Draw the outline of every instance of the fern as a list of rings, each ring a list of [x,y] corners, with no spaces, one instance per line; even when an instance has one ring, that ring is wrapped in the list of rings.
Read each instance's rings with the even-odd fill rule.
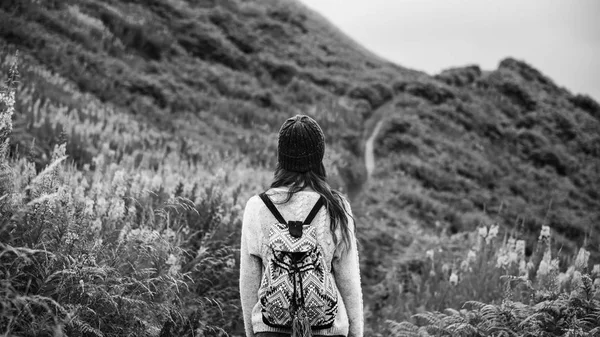
[[[69,323],[69,324],[76,333],[86,335],[98,337],[104,337],[105,335],[98,329],[91,326],[91,325],[86,322],[79,319],[80,318],[74,317]]]
[[[451,323],[447,325],[447,330],[451,332],[453,336],[476,336],[478,332],[478,329],[474,327],[470,324],[468,323],[463,322],[459,323]]]
[[[393,337],[427,337],[432,336],[427,330],[419,327],[407,322],[398,323],[391,321],[387,321],[387,323],[390,327],[390,330]]]
[[[438,326],[442,325],[443,316],[441,317],[439,316],[444,315],[437,312],[424,312],[426,313],[421,313],[413,315],[413,317],[417,322],[421,321],[428,325],[433,325]]]
[[[482,310],[488,304],[477,301],[468,301],[464,303],[463,307],[471,307],[478,310]]]

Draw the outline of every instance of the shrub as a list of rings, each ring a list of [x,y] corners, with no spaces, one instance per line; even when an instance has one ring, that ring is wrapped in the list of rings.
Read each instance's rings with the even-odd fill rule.
[[[197,335],[204,332],[219,335],[241,329],[235,324],[241,320],[238,300],[235,256],[241,218],[240,194],[242,189],[257,190],[264,182],[246,168],[229,169],[225,172],[209,172],[204,169],[212,160],[221,168],[236,165],[235,160],[227,162],[217,153],[206,151],[201,165],[190,164],[169,148],[177,148],[152,129],[144,129],[136,122],[102,109],[92,99],[82,111],[63,110],[53,116],[70,137],[85,134],[87,144],[96,148],[90,162],[77,169],[68,162],[67,146],[64,142],[54,148],[48,165],[39,174],[29,158],[7,157],[7,148],[15,91],[16,68],[12,67],[8,88],[0,88],[0,145],[0,334],[30,336],[51,335],[104,336],[108,335],[163,336]],[[54,107],[47,103],[42,110],[33,109],[30,116],[32,125],[40,123]],[[143,135],[143,140],[135,139],[136,135]],[[202,146],[191,144],[196,151]],[[242,183],[231,184],[230,179]],[[140,144],[150,147],[147,151]]]
[[[518,147],[523,153],[527,155],[541,148],[547,147],[551,144],[546,137],[536,129],[522,129],[518,131],[516,137],[518,143]]]
[[[537,104],[536,102],[529,93],[529,92],[520,85],[514,82],[507,81],[500,84],[499,89],[503,94],[511,99],[513,103],[526,110],[526,111],[535,110]]]
[[[413,176],[420,181],[425,188],[440,191],[448,191],[461,192],[469,189],[468,183],[461,178],[447,172],[442,169],[435,168],[428,165],[416,164],[408,165],[404,168],[405,172]]]
[[[190,20],[178,25],[180,26],[176,28],[177,33],[176,38],[179,44],[193,56],[203,60],[210,61],[222,64],[232,69],[237,70],[245,69],[249,66],[249,62],[245,55],[237,48],[219,31],[211,25],[204,24],[196,20]]]
[[[249,54],[257,52],[260,48],[257,37],[251,34],[251,31],[244,22],[236,18],[232,13],[223,10],[218,7],[210,13],[209,17],[210,21],[222,30],[229,41],[230,41],[239,49],[244,53]]]
[[[436,311],[423,311],[412,316],[412,322],[388,320],[390,335],[395,336],[557,336],[597,336],[600,332],[600,265],[589,268],[589,252],[581,248],[569,267],[560,267],[558,259],[552,257],[550,228],[546,226],[542,228],[535,253],[528,258],[525,254],[525,241],[509,238],[496,247],[498,227],[479,227],[475,245],[463,260],[448,264],[438,258],[435,250],[427,251],[430,269],[421,271],[422,285],[429,291],[437,291],[441,295],[415,303],[425,303],[425,308],[431,308]],[[457,307],[456,296],[464,293],[462,308]],[[454,306],[448,307],[443,301],[452,295]],[[480,298],[480,300],[469,300],[469,298]],[[424,296],[422,290],[417,296]]]
[[[455,95],[453,91],[438,82],[438,83],[409,82],[407,83],[399,82],[399,83],[394,84],[394,91],[399,92],[405,92],[414,96],[422,98],[434,104],[441,104],[446,102],[455,98]]]
[[[300,78],[293,78],[288,84],[285,89],[285,95],[286,101],[303,105],[309,106],[319,102],[323,101],[326,96],[326,92],[312,83],[307,81]]]
[[[302,34],[306,34],[308,31],[306,27],[305,28],[306,15],[302,13],[298,14],[288,8],[284,7],[280,7],[275,9],[270,10],[267,12],[268,16],[280,22],[286,23],[299,30]]]
[[[547,166],[554,168],[559,175],[563,176],[567,175],[571,167],[570,163],[569,158],[562,154],[558,149],[554,149],[546,147],[543,148],[535,149],[531,151],[529,155],[529,159],[538,167]]]
[[[577,107],[587,112],[595,118],[600,119],[600,105],[594,99],[587,95],[578,94],[574,96],[569,97],[569,101]]]
[[[97,10],[99,11],[98,15],[104,26],[108,28],[112,34],[121,41],[123,45],[138,53],[145,58],[152,60],[160,60],[164,54],[168,52],[174,40],[172,36],[153,24],[151,20],[145,25],[136,22],[132,22],[126,18],[117,11],[107,6],[98,6]]]
[[[389,137],[381,138],[383,139],[381,142],[382,147],[378,147],[376,150],[378,154],[397,153],[403,153],[418,156],[421,148],[423,144],[412,136],[404,134],[390,134]]]
[[[558,93],[559,91],[558,87],[547,77],[543,75],[540,71],[523,61],[521,61],[511,58],[506,58],[501,61],[498,67],[498,70],[507,70],[512,72],[518,74],[521,78],[530,83],[535,83],[541,86],[542,89],[552,93]]]
[[[449,85],[461,87],[461,86],[465,86],[475,82],[481,75],[481,70],[478,65],[473,65],[464,67],[447,69],[443,71],[440,74],[433,76],[437,79]]]
[[[384,84],[378,83],[372,83],[374,84],[358,85],[353,88],[349,90],[347,95],[351,98],[356,99],[364,99],[371,105],[371,109],[375,110],[384,104],[392,99],[393,95],[391,88]]]
[[[273,80],[278,84],[282,86],[286,86],[297,76],[298,72],[297,67],[290,63],[283,63],[269,57],[265,57],[267,58],[263,58],[262,63],[263,67],[265,68]]]

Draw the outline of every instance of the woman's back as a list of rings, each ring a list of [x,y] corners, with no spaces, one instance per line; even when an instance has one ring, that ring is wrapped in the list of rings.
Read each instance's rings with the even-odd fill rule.
[[[363,336],[363,318],[362,297],[355,227],[349,203],[337,192],[331,189],[326,181],[326,173],[322,161],[325,147],[324,136],[318,124],[311,117],[298,115],[287,120],[280,129],[278,151],[278,165],[271,188],[264,193],[250,198],[244,211],[240,254],[240,292],[247,336],[259,336],[272,333],[281,333],[296,336]]]
[[[322,206],[310,224],[316,232],[317,243],[323,256],[325,273],[330,274],[335,283],[335,289],[337,293],[337,309],[332,327],[325,329],[315,329],[311,332],[316,335],[331,336],[346,336],[349,332],[351,318],[355,331],[349,336],[362,336],[362,293],[360,289],[360,279],[356,241],[354,237],[354,223],[350,220],[349,225],[353,240],[345,253],[342,247],[340,228],[336,229],[337,241],[333,236],[330,229],[330,219],[326,208]],[[290,329],[284,328],[276,328],[266,323],[263,316],[260,298],[260,293],[266,291],[265,286],[266,278],[262,271],[268,270],[270,261],[269,254],[269,228],[278,222],[262,200],[257,195],[250,198],[245,208],[242,238],[242,259],[247,256],[241,271],[240,288],[244,308],[245,320],[254,332],[274,332],[291,333]],[[299,191],[287,202],[283,204],[277,204],[287,198],[286,188],[274,188],[266,192],[284,219],[288,221],[303,221],[307,217],[320,196],[317,192],[309,191]],[[350,217],[351,211],[348,203],[344,200]],[[251,336],[247,328],[247,336]]]

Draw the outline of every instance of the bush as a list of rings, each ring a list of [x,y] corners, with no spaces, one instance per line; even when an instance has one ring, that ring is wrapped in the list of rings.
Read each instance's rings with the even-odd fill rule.
[[[542,148],[549,146],[550,144],[549,140],[541,133],[535,129],[522,129],[517,131],[516,139],[518,143],[517,147],[526,155],[528,155]]]
[[[172,44],[173,37],[158,27],[153,26],[152,20],[149,20],[150,23],[144,25],[136,23],[132,23],[115,11],[103,6],[98,6],[99,18],[106,27],[121,41],[123,45],[138,53],[145,58],[152,60],[160,60],[163,56],[163,54],[168,53]]]
[[[61,335],[90,336],[122,335],[143,336],[176,336],[201,334],[224,335],[224,330],[237,331],[240,318],[235,256],[242,211],[239,195],[242,185],[228,184],[231,173],[243,184],[255,184],[238,175],[257,175],[245,169],[229,169],[228,173],[203,171],[207,165],[192,165],[167,148],[173,146],[149,129],[141,132],[137,123],[109,113],[90,102],[84,111],[74,113],[66,109],[53,117],[69,126],[67,134],[86,133],[89,146],[99,146],[91,161],[93,165],[85,164],[78,170],[67,162],[67,143],[56,146],[46,167],[39,174],[29,158],[7,157],[7,148],[14,104],[16,71],[13,65],[8,88],[0,88],[0,266],[0,334],[28,336]],[[42,112],[33,109],[32,124],[37,124],[50,107],[49,103]],[[158,145],[148,151],[140,149],[136,134],[146,137],[141,143]],[[218,154],[212,154],[219,167],[228,167]],[[213,159],[204,158],[204,164]]]
[[[299,78],[293,78],[288,84],[285,89],[285,97],[287,102],[294,103],[307,106],[315,104],[322,101],[326,96],[326,92],[312,83]]]
[[[292,64],[288,63],[282,63],[275,60],[271,58],[264,58],[262,61],[262,65],[267,71],[273,80],[278,84],[282,86],[286,86],[297,76],[298,72],[297,67]]]
[[[414,177],[421,182],[424,188],[440,191],[452,191],[457,193],[467,191],[469,190],[469,184],[459,176],[458,177],[443,170],[426,165],[412,164],[404,168],[404,171],[408,174]]]
[[[589,336],[600,335],[600,265],[594,265],[593,269],[589,269],[589,252],[582,248],[567,268],[561,267],[558,259],[552,257],[550,227],[543,226],[534,254],[528,258],[525,254],[525,241],[512,238],[505,239],[500,245],[496,245],[498,230],[497,226],[478,228],[476,243],[464,259],[449,264],[434,250],[426,251],[429,262],[426,269],[421,271],[421,289],[426,288],[430,292],[437,292],[438,296],[425,299],[420,297],[426,294],[421,290],[416,293],[415,303],[425,303],[425,310],[412,316],[412,322],[387,320],[391,336]],[[451,299],[454,304],[449,307],[446,298]],[[455,301],[462,297],[462,307]],[[480,300],[469,300],[469,298],[480,298]]]
[[[587,95],[578,94],[578,95],[569,97],[570,102],[579,108],[587,112],[595,118],[600,119],[600,105],[594,99]]]
[[[441,104],[446,102],[455,98],[454,92],[442,84],[438,83],[433,83],[411,82],[406,83],[402,82],[394,83],[394,92],[405,92],[414,96],[422,98],[434,104]]]
[[[512,102],[526,111],[535,110],[537,104],[528,91],[518,84],[510,81],[507,81],[500,84],[499,88],[500,92],[512,100]]]
[[[249,54],[257,52],[261,47],[256,36],[252,35],[250,30],[243,21],[239,20],[231,13],[217,8],[211,12],[209,17],[210,21],[221,29],[229,41],[230,41],[240,50],[244,53]]]
[[[351,98],[356,99],[364,99],[371,105],[371,109],[374,110],[378,108],[384,104],[392,99],[393,93],[391,89],[386,85],[379,83],[372,83],[374,84],[358,85],[353,88],[349,90],[347,95]]]
[[[521,61],[511,58],[506,58],[500,62],[498,70],[506,70],[518,74],[521,78],[530,83],[534,83],[540,85],[542,89],[551,93],[558,93],[559,89],[548,77],[544,76],[541,72],[525,62]]]
[[[245,55],[238,49],[220,32],[211,25],[203,24],[197,20],[191,21],[191,20],[178,25],[176,38],[178,43],[191,55],[199,58],[203,60],[210,61],[222,64],[232,69],[237,70],[245,69],[249,66],[249,62]]]
[[[443,71],[440,74],[433,76],[437,79],[449,85],[456,86],[460,87],[469,85],[475,82],[481,75],[481,70],[478,65],[473,65],[464,67],[447,69]]]
[[[529,159],[538,167],[547,166],[554,168],[559,175],[564,176],[568,174],[571,168],[569,158],[564,155],[557,149],[546,148],[533,149],[529,155]]]
[[[274,9],[268,11],[268,16],[272,18],[277,21],[286,23],[299,30],[302,34],[306,34],[308,31],[305,25],[306,19],[306,15],[302,13],[302,14],[298,15],[292,11],[287,8],[283,7],[278,8]]]

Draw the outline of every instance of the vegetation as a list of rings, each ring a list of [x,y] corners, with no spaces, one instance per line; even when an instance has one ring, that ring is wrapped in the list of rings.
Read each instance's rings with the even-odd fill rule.
[[[425,268],[424,278],[417,285],[417,291],[408,296],[400,284],[399,294],[395,297],[399,305],[409,306],[422,305],[412,309],[420,312],[412,316],[416,324],[407,321],[401,322],[388,321],[390,336],[600,336],[600,264],[590,265],[589,260],[590,252],[581,248],[564,273],[557,257],[553,257],[550,227],[544,226],[541,231],[535,253],[527,258],[525,254],[525,241],[509,237],[498,243],[497,234],[498,226],[479,227],[475,244],[464,259],[449,265],[432,250],[427,252],[430,261]],[[442,312],[423,311],[424,307],[441,309],[447,304],[452,304]],[[456,305],[463,302],[462,308]]]
[[[92,336],[174,336],[195,335],[202,331],[215,334],[236,328],[241,317],[237,306],[236,259],[234,248],[239,234],[241,208],[237,204],[239,191],[261,181],[235,177],[236,181],[247,181],[224,188],[232,173],[205,171],[206,166],[182,161],[177,153],[159,155],[172,163],[157,168],[156,152],[140,150],[125,158],[118,159],[119,152],[111,149],[107,142],[92,159],[93,169],[86,165],[79,170],[65,153],[68,146],[63,143],[55,147],[49,165],[36,174],[35,163],[27,158],[7,158],[5,149],[2,156],[0,215],[1,243],[0,332],[4,335],[38,336],[53,335]],[[2,93],[2,144],[6,144],[15,97],[14,66],[12,66],[8,88]],[[75,129],[91,138],[103,138],[98,126],[120,128],[107,112],[97,109],[92,116],[98,119]],[[159,136],[135,130],[148,143],[160,140]],[[49,110],[42,110],[38,123],[50,119]],[[237,174],[257,176],[251,171],[237,170]],[[238,165],[232,163],[229,172],[233,172]]]
[[[448,322],[460,322],[462,331],[493,335],[479,318],[497,318],[509,309],[518,313],[494,326],[524,336],[537,326],[556,335],[594,335],[590,321],[598,307],[593,285],[598,276],[594,266],[600,262],[599,210],[600,121],[597,102],[585,95],[572,95],[526,63],[508,57],[494,71],[483,71],[476,66],[450,69],[434,77],[386,62],[360,47],[314,13],[294,1],[83,0],[79,1],[3,1],[0,5],[0,75],[5,78],[0,107],[0,333],[4,335],[141,336],[241,335],[243,330],[237,289],[240,218],[246,199],[267,187],[274,166],[277,129],[284,118],[301,111],[317,118],[327,136],[326,162],[332,185],[349,193],[358,224],[368,336],[421,332],[458,334]],[[364,142],[381,119],[384,126],[375,139],[376,170],[367,182],[364,164]],[[546,225],[553,229],[552,246],[538,243],[538,232]],[[487,223],[486,232],[507,236],[500,242],[477,233]],[[549,278],[538,276],[544,262],[556,275]],[[580,252],[590,262],[587,271],[574,257]],[[521,263],[530,263],[525,280]],[[552,316],[556,325],[541,327]],[[503,255],[512,262],[496,264]],[[512,261],[518,245],[518,262]]]

